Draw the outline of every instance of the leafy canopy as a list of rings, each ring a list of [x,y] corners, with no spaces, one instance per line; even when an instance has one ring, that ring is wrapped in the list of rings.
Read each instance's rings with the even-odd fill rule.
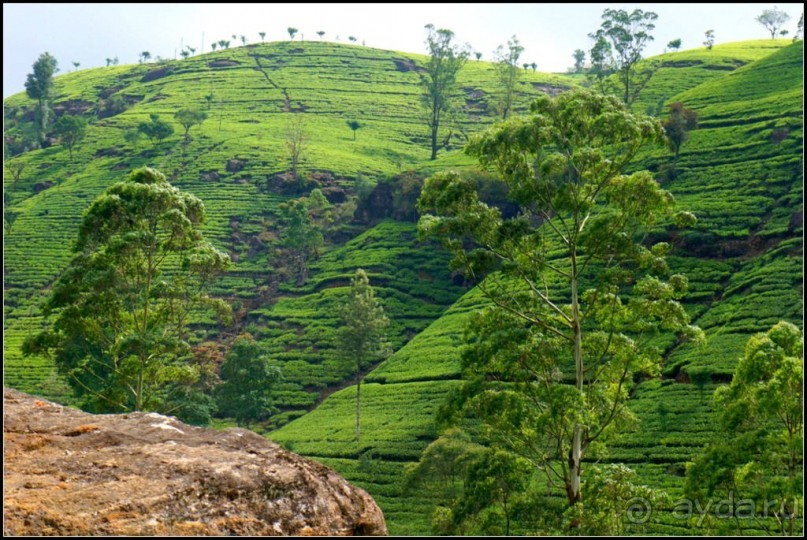
[[[215,389],[219,412],[236,419],[238,424],[248,427],[252,421],[262,420],[274,411],[272,394],[274,386],[281,380],[281,372],[279,367],[271,364],[259,345],[250,334],[243,334],[234,341],[231,350],[221,368],[220,376],[223,382]]]
[[[435,160],[439,150],[449,145],[452,134],[450,130],[443,141],[439,141],[440,126],[444,123],[445,116],[450,115],[454,108],[454,95],[457,89],[457,80],[458,74],[465,64],[470,54],[469,47],[457,45],[454,41],[454,33],[447,29],[435,29],[434,25],[429,24],[425,26],[428,33],[426,41],[429,57],[425,66],[425,70],[421,75],[421,85],[423,92],[421,99],[427,113],[426,123],[430,129],[431,159]]]
[[[169,396],[177,385],[193,386],[199,377],[198,370],[189,362],[191,355],[187,325],[194,308],[207,307],[226,317],[228,306],[205,295],[206,286],[229,266],[229,258],[206,241],[199,230],[205,216],[203,204],[199,199],[172,186],[159,171],[144,167],[133,172],[127,180],[114,184],[95,200],[85,212],[74,248],[74,257],[56,283],[44,307],[45,316],[55,316],[50,328],[26,340],[23,353],[53,355],[58,369],[63,373],[84,406],[95,412],[118,412],[136,410],[173,411]]]
[[[419,204],[424,215],[418,225],[423,235],[440,237],[454,256],[451,266],[475,280],[492,305],[473,318],[463,359],[464,375],[468,380],[457,403],[484,421],[486,438],[538,465],[553,485],[558,482],[566,490],[569,506],[582,501],[580,477],[583,457],[633,422],[627,403],[636,375],[657,375],[663,351],[657,339],[667,334],[667,342],[701,335],[679,302],[688,287],[684,275],[668,276],[664,257],[671,247],[663,242],[647,247],[642,243],[647,230],[673,217],[673,198],[645,171],[622,173],[644,143],[663,143],[663,129],[656,119],[631,113],[616,98],[581,90],[535,100],[529,116],[512,118],[473,138],[466,149],[484,166],[495,170],[520,212],[514,218],[504,219],[500,210],[480,201],[477,184],[450,170],[427,179]],[[682,222],[695,218],[683,212]]]

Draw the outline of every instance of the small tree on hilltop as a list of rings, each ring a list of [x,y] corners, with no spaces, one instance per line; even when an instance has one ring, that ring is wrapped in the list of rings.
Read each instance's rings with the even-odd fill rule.
[[[636,9],[629,13],[623,10],[605,9],[602,15],[603,20],[600,29],[588,36],[596,40],[604,39],[608,41],[614,56],[615,67],[624,89],[623,100],[629,106],[636,96],[636,87],[645,84],[649,74],[641,74],[637,72],[637,64],[642,58],[642,52],[649,42],[655,40],[650,33],[655,27],[654,21],[659,17],[653,12],[645,12],[640,9]]]
[[[293,175],[299,180],[299,167],[302,160],[304,151],[307,146],[309,136],[306,124],[304,118],[301,114],[295,114],[289,121],[286,127],[285,137],[286,147],[290,163],[290,169]]]
[[[265,38],[266,33],[264,32],[259,32],[259,35],[261,39],[262,44],[263,43]]]
[[[27,75],[25,85],[27,96],[38,101],[35,113],[36,133],[40,146],[44,143],[50,126],[51,104],[53,97],[54,74],[58,71],[58,64],[55,58],[46,52],[41,55],[33,65],[33,73]]]
[[[87,121],[83,118],[78,116],[73,116],[65,114],[54,124],[54,129],[62,144],[69,150],[69,154],[71,161],[73,156],[72,151],[76,144],[82,140],[86,134]]]
[[[585,52],[581,49],[576,49],[573,54],[574,62],[574,73],[581,73],[583,72],[585,57]]]
[[[360,417],[361,411],[360,390],[362,369],[369,363],[386,357],[390,353],[385,334],[389,322],[379,301],[375,297],[374,291],[364,270],[358,268],[352,280],[350,292],[346,302],[342,304],[339,311],[341,324],[339,335],[339,349],[347,361],[351,362],[355,370],[356,394],[356,441],[360,441]]]
[[[320,39],[324,39],[323,38],[325,34],[325,31],[319,30],[321,31],[317,31],[316,33]]]
[[[707,50],[711,50],[714,46],[715,40],[714,30],[710,29],[705,32],[705,40],[703,43],[707,48]]]
[[[790,15],[774,6],[772,9],[765,9],[760,15],[755,18],[755,20],[769,31],[771,35],[771,39],[775,38],[778,30],[790,19]]]
[[[670,49],[674,51],[678,51],[680,48],[682,44],[682,40],[679,38],[670,41],[667,46]]]
[[[506,50],[501,44],[494,53],[495,68],[499,84],[501,85],[502,93],[499,102],[499,108],[502,115],[502,119],[506,119],[512,109],[514,102],[516,85],[520,74],[518,67],[518,61],[524,49],[519,42],[515,35],[508,41]]]
[[[274,411],[272,394],[274,386],[281,380],[281,371],[278,366],[272,365],[260,346],[250,334],[244,334],[236,338],[225,361],[221,366],[220,375],[222,382],[215,390],[219,413],[234,418],[239,426],[249,427],[251,422],[263,420]]]
[[[296,199],[279,205],[280,215],[280,221],[283,227],[281,232],[280,245],[283,259],[286,263],[290,274],[295,277],[297,286],[303,286],[307,279],[309,261],[319,255],[324,239],[321,229],[315,222],[310,214],[306,199]]]
[[[298,31],[298,29],[293,27],[288,27],[287,30],[291,40],[293,40]]]
[[[452,133],[450,129],[443,142],[439,142],[439,133],[446,115],[450,114],[454,108],[454,94],[457,89],[457,77],[459,72],[465,64],[470,53],[467,46],[459,46],[453,42],[454,33],[446,29],[436,29],[433,25],[429,24],[425,26],[428,33],[426,42],[429,53],[429,59],[421,76],[421,85],[423,89],[422,102],[427,111],[427,118],[426,122],[430,130],[431,159],[435,160],[439,150],[448,146]]]
[[[173,134],[174,130],[172,126],[160,118],[158,114],[154,113],[150,113],[150,122],[143,122],[138,125],[138,130],[146,136],[154,145]]]

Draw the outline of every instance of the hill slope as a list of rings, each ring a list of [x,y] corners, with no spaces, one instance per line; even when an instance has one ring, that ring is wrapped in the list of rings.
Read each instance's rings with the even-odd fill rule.
[[[401,473],[437,435],[433,415],[460,377],[459,355],[465,318],[484,302],[474,289],[467,292],[452,279],[444,253],[416,241],[413,223],[382,218],[413,219],[404,187],[408,181],[447,167],[473,168],[473,162],[459,151],[443,152],[436,162],[429,161],[425,124],[419,118],[418,64],[425,57],[350,45],[309,42],[249,45],[159,65],[118,66],[76,72],[57,77],[55,111],[97,115],[71,161],[61,145],[25,152],[8,160],[25,164],[19,179],[5,175],[4,362],[6,385],[63,402],[66,390],[46,358],[21,358],[19,344],[43,323],[36,307],[67,262],[83,208],[106,187],[137,167],[151,164],[166,173],[175,185],[202,198],[210,215],[204,233],[236,260],[233,270],[217,286],[217,294],[230,300],[240,314],[236,328],[222,328],[197,320],[197,340],[222,344],[240,330],[252,332],[283,366],[285,376],[276,426],[302,416],[269,436],[296,451],[332,466],[379,501],[392,534],[429,534],[433,502],[425,493],[405,494]],[[680,206],[700,216],[697,229],[672,239],[678,248],[670,263],[691,278],[687,308],[708,334],[705,350],[678,349],[666,361],[664,379],[641,384],[634,404],[644,430],[624,437],[608,459],[633,464],[645,482],[680,495],[682,466],[711,435],[714,411],[685,376],[688,366],[710,366],[715,384],[727,381],[748,336],[783,318],[801,325],[803,174],[803,44],[767,40],[668,54],[636,103],[637,110],[679,100],[699,113],[701,126],[683,146],[675,177],[664,181]],[[336,322],[333,306],[346,292],[347,281],[359,265],[367,269],[392,319],[395,354],[366,376],[363,394],[362,444],[352,442],[355,388],[345,387],[350,373],[333,351]],[[321,258],[312,263],[310,279],[300,287],[285,279],[275,250],[280,204],[318,187],[328,193],[335,210],[352,215],[350,200],[359,175],[376,185],[374,214],[360,221],[336,220]],[[491,64],[471,61],[460,77],[465,106],[456,122],[456,151],[466,135],[493,123],[496,85]],[[192,141],[185,145],[179,132],[161,143],[127,143],[122,135],[155,113],[170,121],[175,111],[192,105],[209,111],[209,119],[191,130]],[[309,138],[303,167],[309,182],[301,188],[287,185],[286,133],[291,121],[303,117]],[[519,86],[518,111],[525,111],[530,97],[575,86],[571,78],[524,71]],[[19,143],[31,119],[32,101],[19,94],[5,101],[6,141]],[[634,166],[658,171],[671,157],[661,149],[645,152]],[[684,533],[689,530],[665,516],[655,531]],[[365,124],[354,135],[345,123],[354,118]],[[107,115],[117,95],[126,109]]]
[[[782,319],[801,325],[803,316],[803,264],[801,212],[803,196],[802,43],[744,62],[742,54],[730,65],[745,66],[735,71],[713,69],[708,52],[686,52],[685,80],[690,80],[693,61],[709,72],[702,84],[670,96],[669,102],[680,101],[699,112],[702,129],[693,132],[681,153],[678,176],[664,185],[676,196],[679,208],[693,211],[699,218],[697,229],[676,241],[681,247],[670,261],[673,270],[688,275],[691,289],[685,303],[695,322],[706,331],[708,342],[705,348],[685,347],[674,351],[665,363],[663,379],[640,384],[631,408],[639,415],[641,430],[625,436],[612,448],[606,462],[626,463],[638,471],[642,483],[665,489],[674,499],[682,496],[684,465],[715,435],[715,414],[708,396],[718,383],[728,381],[749,337]],[[413,449],[385,456],[394,440],[418,441],[422,449],[428,444],[420,425],[412,427],[395,415],[400,408],[413,411],[436,409],[459,378],[461,334],[467,314],[484,302],[473,290],[441,317],[367,377],[379,396],[396,395],[396,408],[386,408],[383,401],[363,400],[366,407],[376,407],[368,417],[362,445],[349,444],[349,430],[336,435],[317,426],[345,423],[352,413],[348,391],[327,401],[319,409],[271,434],[272,438],[333,465],[376,496],[386,513],[393,534],[425,534],[434,506],[424,502],[424,494],[408,495],[396,474],[402,473]],[[691,534],[690,524],[665,512],[654,517],[652,531],[662,534]],[[705,367],[712,372],[713,383],[701,390],[690,384],[686,372],[689,367]],[[674,62],[645,88],[650,93],[676,79]],[[644,154],[636,165],[653,168],[669,159],[661,150]],[[383,475],[368,474],[365,456],[369,450],[383,463]],[[435,403],[426,403],[434,393],[417,392],[416,387],[431,379],[441,390]],[[771,135],[781,126],[788,131],[783,141]],[[717,65],[723,66],[727,57],[720,55]]]

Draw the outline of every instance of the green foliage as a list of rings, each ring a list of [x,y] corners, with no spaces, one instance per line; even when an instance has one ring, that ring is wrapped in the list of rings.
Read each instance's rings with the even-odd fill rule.
[[[597,42],[591,52],[592,65],[602,66],[597,68],[598,75],[604,66],[611,64],[618,75],[624,90],[622,94],[624,103],[630,105],[637,95],[636,86],[642,87],[650,75],[637,73],[637,65],[647,44],[655,39],[650,33],[655,27],[654,21],[659,17],[653,12],[643,12],[640,8],[629,12],[607,8],[603,11],[601,27],[595,32],[588,35]]]
[[[28,338],[22,347],[25,354],[54,354],[57,367],[87,408],[95,412],[141,410],[163,410],[169,400],[164,396],[173,382],[192,386],[200,374],[188,363],[187,322],[192,309],[199,305],[223,308],[204,294],[205,285],[227,268],[230,259],[206,242],[198,229],[204,219],[204,208],[200,200],[171,186],[160,172],[146,168],[133,172],[127,180],[109,187],[85,212],[74,250],[75,256],[54,286],[44,310],[46,316],[57,315],[51,328]]]
[[[642,526],[651,515],[648,513],[660,511],[667,496],[664,492],[634,483],[637,478],[636,472],[624,465],[618,464],[601,466],[593,466],[585,485],[586,492],[590,494],[585,501],[577,504],[566,512],[565,518],[576,525],[583,535],[601,535],[622,536],[632,533],[641,533],[645,530]]]
[[[582,73],[584,68],[585,55],[585,51],[581,49],[576,49],[573,54],[574,62],[574,69],[573,67],[575,73]]]
[[[280,214],[280,220],[283,226],[280,244],[284,251],[284,259],[290,271],[291,275],[295,277],[298,286],[304,285],[308,277],[309,261],[318,256],[324,241],[321,228],[314,222],[309,212],[309,207],[307,201],[303,199],[298,199],[283,203],[279,206]]]
[[[363,124],[356,120],[349,120],[346,122],[348,126],[353,132],[353,140],[356,140],[356,131],[362,127],[363,127]]]
[[[687,470],[687,492],[701,502],[717,495],[745,501],[750,508],[749,517],[774,517],[770,531],[779,534],[800,534],[800,514],[803,502],[803,332],[795,325],[781,321],[764,333],[758,333],[750,338],[730,385],[719,388],[715,394],[715,401],[722,411],[721,422],[723,433],[721,440],[706,447]]]
[[[463,359],[466,376],[470,379],[463,392],[467,408],[482,419],[494,441],[551,471],[564,483],[570,507],[581,500],[580,476],[585,453],[631,423],[626,405],[634,376],[658,374],[662,351],[646,339],[662,332],[678,332],[681,338],[700,338],[700,330],[688,325],[689,317],[679,302],[687,289],[687,278],[675,274],[665,282],[667,243],[659,243],[648,249],[633,240],[663,217],[672,215],[672,198],[643,170],[626,177],[622,171],[645,143],[662,141],[662,128],[656,120],[631,114],[613,97],[578,91],[535,101],[532,116],[505,122],[472,139],[467,151],[496,170],[523,213],[506,220],[499,210],[480,202],[476,184],[451,171],[428,178],[420,202],[421,210],[436,214],[422,217],[419,226],[423,235],[440,237],[454,256],[451,266],[478,280],[495,269],[500,272],[477,285],[493,305],[475,317],[469,330],[471,345]],[[490,377],[512,384],[484,383]]]
[[[445,117],[453,113],[458,74],[465,64],[470,53],[467,47],[461,47],[452,42],[454,38],[454,32],[446,29],[436,29],[433,25],[429,24],[425,27],[428,33],[426,42],[429,55],[429,59],[425,66],[425,72],[421,74],[421,85],[423,89],[422,102],[427,112],[427,124],[430,129],[430,137],[431,159],[435,160],[439,150],[449,145],[452,134],[451,128],[444,140],[440,143],[439,138],[440,129]]]
[[[156,145],[157,143],[170,136],[175,132],[172,126],[160,118],[158,114],[153,113],[149,115],[150,122],[143,122],[138,125],[138,131],[143,134]]]
[[[501,95],[499,99],[499,108],[503,120],[511,113],[515,96],[515,89],[520,73],[518,66],[518,61],[524,49],[520,44],[515,35],[508,41],[506,50],[500,45],[494,53],[494,65],[499,82],[501,86]]]
[[[400,481],[403,471],[436,436],[433,415],[460,375],[462,334],[468,314],[487,305],[476,289],[451,306],[471,283],[447,269],[447,253],[416,241],[411,223],[385,221],[367,230],[357,223],[327,230],[321,257],[312,261],[307,284],[279,283],[273,255],[280,232],[278,204],[311,190],[323,172],[322,191],[345,189],[349,195],[358,172],[372,184],[384,182],[407,170],[416,179],[448,167],[469,170],[474,160],[460,152],[443,152],[431,163],[420,108],[419,68],[426,56],[325,42],[277,42],[194,56],[176,63],[170,75],[143,83],[140,78],[154,66],[123,65],[72,72],[55,78],[54,110],[89,115],[101,92],[123,97],[128,105],[124,112],[90,125],[72,163],[62,145],[39,150],[31,117],[35,103],[23,93],[4,99],[5,144],[26,167],[17,182],[7,173],[4,192],[5,215],[15,219],[4,240],[4,374],[7,385],[62,403],[73,402],[51,359],[36,355],[23,358],[19,349],[25,337],[41,331],[47,322],[34,307],[70,261],[70,249],[87,203],[120,178],[120,170],[152,164],[169,175],[173,184],[205,201],[207,219],[202,232],[219,248],[233,254],[233,271],[216,281],[212,293],[243,304],[237,310],[269,356],[283,366],[284,379],[275,388],[277,412],[270,421],[274,426],[297,419],[281,431],[295,450],[324,462],[367,490],[380,503],[392,534],[429,535],[435,493],[428,487],[403,496]],[[708,335],[708,347],[676,346],[667,335],[658,346],[673,348],[664,365],[665,380],[639,382],[628,405],[641,421],[642,431],[625,433],[602,454],[603,462],[629,463],[643,483],[682,497],[684,464],[715,436],[715,409],[684,376],[689,365],[713,367],[715,384],[731,377],[747,338],[784,318],[794,323],[803,319],[801,229],[797,219],[803,199],[803,49],[800,41],[761,39],[667,54],[633,106],[635,111],[660,110],[677,100],[698,111],[701,128],[691,133],[679,160],[676,181],[666,186],[680,205],[699,216],[694,231],[681,234],[656,227],[652,242],[669,241],[676,256],[667,259],[672,270],[690,278],[685,308]],[[390,340],[397,352],[362,380],[362,450],[354,449],[355,390],[329,395],[353,376],[336,355],[338,307],[357,267],[365,268],[390,318]],[[181,152],[145,144],[136,153],[122,136],[154,112],[164,117],[188,105],[201,104],[215,90],[215,115],[194,131],[194,143]],[[457,141],[490,125],[497,87],[491,62],[468,62],[458,76],[458,99],[466,101],[452,119]],[[281,193],[265,181],[289,170],[284,135],[288,117],[303,115],[311,133],[305,159],[306,188]],[[583,79],[524,71],[513,114],[525,113],[531,100],[542,92],[563,92]],[[192,316],[190,342],[226,340],[227,331],[205,312]],[[664,511],[647,527],[648,534],[691,535],[690,524]],[[666,147],[647,147],[629,167],[652,170],[669,160]],[[532,509],[533,516],[562,513],[563,493],[540,486],[549,495]],[[366,122],[361,141],[346,145],[345,121],[352,117]],[[357,470],[357,458],[373,446],[372,474]],[[752,520],[742,521],[747,534],[764,533]],[[235,157],[246,166],[238,172],[224,168]],[[662,425],[657,403],[667,403],[666,428]],[[777,128],[788,134],[777,145],[770,142]],[[482,199],[493,205],[506,200],[502,194]],[[523,529],[519,518],[516,535],[549,529]],[[502,523],[502,514],[493,511],[489,523]]]
[[[25,86],[28,97],[37,100],[36,117],[36,132],[40,145],[44,142],[50,125],[51,107],[53,96],[54,76],[58,71],[58,61],[46,51],[37,60],[33,65],[33,72],[27,75]]]
[[[201,124],[207,117],[207,113],[198,109],[188,108],[182,108],[174,114],[174,118],[185,130],[185,140],[189,141],[189,131],[191,127]]]
[[[285,136],[286,149],[289,157],[290,169],[296,179],[298,176],[298,169],[303,157],[305,149],[309,141],[309,133],[304,119],[302,115],[294,115],[287,124]]]
[[[62,145],[68,148],[71,161],[73,156],[73,149],[86,135],[87,122],[84,118],[65,114],[58,120],[54,126],[54,130],[56,134],[60,139]]]
[[[282,377],[279,367],[271,364],[259,345],[250,334],[243,334],[236,338],[225,361],[221,366],[220,375],[222,382],[215,390],[219,413],[234,418],[240,426],[249,427],[251,422],[265,419],[273,410],[273,388]]]
[[[358,269],[351,282],[350,292],[346,301],[339,308],[340,319],[339,344],[338,350],[354,368],[356,387],[356,441],[360,440],[360,424],[361,411],[360,402],[361,374],[366,365],[389,356],[390,352],[386,337],[386,328],[390,325],[383,308],[376,297],[366,273],[363,269]]]
[[[676,102],[669,105],[669,116],[662,123],[667,137],[669,148],[673,152],[675,160],[677,160],[680,152],[681,145],[688,140],[690,131],[697,128],[698,124],[698,113],[685,107],[683,103]]]
[[[682,44],[682,40],[679,38],[672,40],[667,44],[667,48],[677,51],[679,50]]]

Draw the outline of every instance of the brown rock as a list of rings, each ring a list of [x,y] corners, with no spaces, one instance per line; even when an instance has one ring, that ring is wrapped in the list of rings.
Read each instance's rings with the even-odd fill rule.
[[[382,512],[366,492],[351,485],[332,470],[287,451],[255,433],[242,429],[215,430],[187,425],[174,418],[153,413],[94,415],[46,401],[11,389],[4,389],[4,535],[387,535]]]

